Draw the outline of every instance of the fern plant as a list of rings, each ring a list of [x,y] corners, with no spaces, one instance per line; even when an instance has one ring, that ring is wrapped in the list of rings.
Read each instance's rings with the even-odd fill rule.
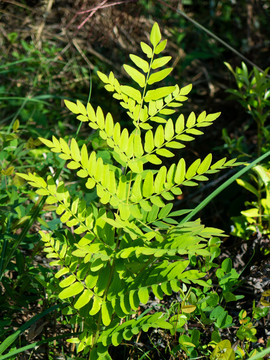
[[[184,158],[167,167],[163,165],[162,158],[173,157],[175,149],[183,149],[186,142],[194,140],[195,136],[203,134],[202,128],[212,125],[221,113],[207,114],[204,110],[197,117],[193,111],[186,119],[182,113],[174,120],[167,117],[175,114],[177,109],[181,107],[192,87],[167,86],[157,87],[156,83],[166,78],[173,68],[163,68],[170,60],[171,56],[158,56],[166,48],[166,40],[162,40],[159,26],[155,22],[150,35],[150,46],[142,41],[141,48],[147,60],[135,55],[129,55],[136,67],[124,64],[124,68],[138,87],[121,85],[112,72],[108,75],[97,72],[106,89],[118,100],[132,121],[134,129],[130,132],[113,119],[110,113],[105,115],[101,107],[93,108],[89,102],[86,107],[80,101],[76,103],[65,101],[66,106],[77,118],[99,132],[99,136],[106,142],[114,160],[114,164],[108,163],[84,145],[80,149],[74,137],[69,144],[63,138],[39,139],[61,158],[67,161],[67,168],[75,171],[78,177],[84,179],[86,188],[97,193],[98,201],[89,203],[80,198],[72,198],[64,182],[55,183],[51,175],[46,180],[34,173],[20,174],[29,184],[37,188],[36,193],[46,197],[47,204],[55,205],[56,212],[65,226],[61,233],[40,232],[48,258],[53,258],[51,265],[57,267],[56,277],[62,290],[58,294],[60,300],[68,303],[65,313],[71,316],[71,323],[79,325],[81,334],[68,341],[77,344],[77,350],[92,359],[110,359],[109,347],[118,345],[142,331],[147,332],[150,327],[168,329],[173,326],[162,312],[138,315],[139,304],[147,304],[151,295],[161,300],[164,294],[169,295],[180,290],[183,283],[207,286],[203,272],[189,268],[189,259],[194,256],[208,257],[207,245],[211,237],[222,236],[222,230],[204,227],[198,220],[179,225],[177,218],[188,210],[173,211],[173,199],[182,193],[182,186],[196,186],[198,182],[208,180],[208,175],[233,165],[234,160],[226,161],[226,157],[212,164],[211,153],[203,159],[197,159],[188,167]]]

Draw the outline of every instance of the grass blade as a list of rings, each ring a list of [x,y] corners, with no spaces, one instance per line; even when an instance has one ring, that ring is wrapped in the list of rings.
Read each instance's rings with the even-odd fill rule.
[[[27,329],[33,324],[40,319],[48,314],[52,312],[58,308],[63,306],[63,304],[58,304],[51,307],[48,309],[47,309],[41,313],[36,315],[24,324],[14,333],[8,337],[1,343],[0,348],[0,355],[2,355],[5,350],[14,343],[19,336]],[[2,358],[1,356],[0,359]]]

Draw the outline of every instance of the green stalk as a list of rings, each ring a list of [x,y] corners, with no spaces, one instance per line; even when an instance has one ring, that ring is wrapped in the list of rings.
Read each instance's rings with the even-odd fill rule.
[[[229,179],[226,181],[221,185],[207,197],[194,209],[182,220],[181,219],[180,224],[184,224],[192,218],[200,211],[211,201],[221,192],[234,182],[237,178],[239,178],[248,171],[254,166],[269,156],[270,156],[270,151],[268,151],[268,152],[258,158],[247,166],[243,168],[243,169],[239,171]]]

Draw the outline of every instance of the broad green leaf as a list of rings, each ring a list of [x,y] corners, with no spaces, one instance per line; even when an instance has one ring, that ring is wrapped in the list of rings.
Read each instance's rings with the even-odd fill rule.
[[[157,54],[161,53],[165,48],[167,44],[167,40],[164,40],[160,42],[156,47],[154,53]]]
[[[149,291],[147,287],[141,287],[138,292],[138,296],[141,303],[143,304],[147,304],[147,303],[149,299]]]
[[[59,257],[62,259],[65,257],[67,249],[67,244],[64,244],[62,247],[61,251],[60,252]]]
[[[257,197],[259,197],[258,190],[252,185],[246,181],[242,179],[237,179],[236,181],[238,185],[242,186],[244,188],[252,193]]]
[[[167,295],[172,295],[172,290],[169,282],[165,282],[161,283],[161,288],[163,292]]]
[[[153,61],[152,64],[151,68],[154,69],[161,67],[165,65],[171,60],[171,56],[163,56],[165,57],[158,58]]]
[[[141,123],[139,124],[140,128],[142,128],[144,130],[148,130],[152,129],[152,126],[150,124],[146,123]]]
[[[129,301],[130,305],[133,310],[137,310],[139,306],[140,302],[140,299],[139,299],[137,291],[133,290],[131,290],[129,294]]]
[[[121,89],[121,91],[125,94],[129,96],[131,98],[137,101],[137,103],[140,103],[141,101],[141,95],[140,91],[130,86],[123,86],[122,84]]]
[[[221,159],[215,163],[209,168],[213,169],[218,169],[222,167],[226,161],[226,157],[225,157]]]
[[[166,166],[162,166],[158,172],[155,178],[154,185],[154,189],[155,193],[161,193],[163,191],[165,182],[166,180],[167,173],[167,169]]]
[[[105,125],[105,121],[103,112],[100,106],[98,106],[96,113],[97,125],[98,123],[99,128],[103,130]]]
[[[77,106],[80,114],[85,115],[87,114],[86,108],[85,107],[82,103],[81,101],[77,100]]]
[[[128,300],[129,300],[128,296],[120,296],[120,306],[122,310],[125,314],[130,314],[131,308]]]
[[[55,275],[56,278],[58,278],[68,273],[69,271],[69,269],[65,267],[64,267],[58,271]]]
[[[154,146],[154,141],[153,132],[150,130],[148,130],[145,135],[145,142],[144,147],[146,152],[149,153],[153,151],[155,144]]]
[[[147,61],[143,60],[143,59],[136,55],[131,54],[129,55],[131,59],[137,67],[138,67],[146,73],[147,73],[149,69],[149,65]]]
[[[90,189],[94,188],[95,184],[96,186],[96,181],[94,179],[90,178],[89,177],[85,185],[86,187],[86,188]]]
[[[139,86],[143,88],[145,85],[145,76],[140,72],[136,69],[128,65],[124,64],[123,66],[125,70],[130,76],[133,80],[139,84]]]
[[[76,309],[80,309],[81,308],[89,303],[93,295],[93,293],[87,289],[85,289],[83,293],[80,296],[74,305],[75,310]]]
[[[181,309],[183,313],[191,313],[195,311],[196,309],[196,305],[191,305],[185,304],[181,306]]]
[[[194,112],[191,112],[186,122],[187,129],[188,128],[190,128],[194,126],[196,122],[196,117]]]
[[[171,141],[171,142],[166,143],[166,147],[178,149],[184,148],[186,146],[180,143],[175,141]]]
[[[166,124],[165,127],[165,131],[164,136],[165,134],[165,140],[167,140],[167,141],[171,139],[174,135],[174,128],[172,119],[169,119]]]
[[[171,210],[172,210],[173,206],[173,204],[171,203],[167,204],[159,211],[158,217],[161,219],[165,218],[169,215]]]
[[[147,211],[151,211],[152,208],[149,202],[150,201],[145,200],[141,200],[140,202],[140,206],[141,206],[143,210]]]
[[[185,125],[185,121],[184,116],[182,113],[177,119],[175,126],[175,131],[178,135],[179,134],[182,132],[183,132]]]
[[[197,119],[197,123],[201,123],[201,122],[205,121],[206,115],[206,111],[202,111],[204,112],[200,113]]]
[[[72,169],[76,169],[80,167],[81,166],[80,163],[74,161],[70,161],[67,165],[67,168]]]
[[[70,155],[70,150],[68,145],[66,141],[62,138],[59,139],[62,151],[63,152],[66,154]]]
[[[127,142],[127,147],[125,151],[125,152],[128,157],[129,158],[133,157],[134,153],[134,134],[131,134]]]
[[[77,105],[74,103],[68,100],[64,100],[64,102],[66,106],[71,112],[75,114],[79,114],[80,112]]]
[[[64,299],[74,296],[82,292],[84,288],[83,284],[79,282],[75,282],[70,286],[65,289],[59,293],[59,298],[63,300]]]
[[[221,112],[216,112],[218,113],[209,114],[207,115],[204,121],[207,122],[211,122],[215,120],[220,116]]]
[[[96,122],[96,115],[94,109],[90,103],[88,103],[87,106],[87,115],[90,121],[92,122]]]
[[[140,44],[142,51],[146,54],[148,58],[151,58],[153,54],[153,52],[150,46],[144,42],[141,42]]]
[[[233,165],[236,161],[236,159],[232,159],[228,161],[223,165],[227,167],[228,167]]]
[[[143,192],[143,196],[146,198],[150,197],[153,194],[154,190],[153,175],[152,171],[148,171],[147,174],[143,183],[142,192]]]
[[[203,161],[202,161],[197,170],[197,173],[200,175],[206,172],[209,168],[211,164],[212,160],[212,155],[211,153],[207,155]]]
[[[164,299],[163,298],[163,292],[160,287],[159,285],[155,284],[153,285],[152,286],[152,290],[155,296],[160,300]]]
[[[112,335],[111,339],[113,347],[114,345],[115,347],[120,345],[123,339],[123,335],[122,334],[118,332],[114,332]]]
[[[84,178],[88,177],[88,172],[86,170],[82,169],[81,169],[77,172],[77,176],[82,177],[80,178]]]
[[[120,148],[124,153],[127,149],[129,140],[129,134],[127,128],[124,128],[121,134],[117,140],[116,138],[116,142],[119,146]]]
[[[184,181],[186,173],[186,164],[184,159],[182,158],[181,158],[176,167],[175,175],[174,180],[176,184],[180,184]]]
[[[164,141],[164,130],[162,125],[159,125],[155,133],[154,140],[156,148],[157,147],[161,147],[163,145]]]
[[[142,157],[144,153],[143,146],[142,148],[141,135],[139,134],[135,134],[134,137],[134,155],[138,158]]]
[[[143,168],[144,160],[136,159],[138,160],[129,160],[127,164],[128,164],[128,165],[132,171],[133,172],[137,174],[142,172],[143,170]]]
[[[131,196],[131,201],[135,202],[139,202],[142,198],[141,187],[142,180],[141,175],[137,175],[135,179],[134,183],[132,187]]]
[[[54,144],[55,149],[51,149],[51,151],[56,152],[60,152],[61,150],[61,146],[59,140],[54,136],[52,136],[53,146]]]
[[[156,152],[156,154],[161,156],[168,157],[173,157],[174,155],[175,154],[170,151],[166,149],[162,148],[161,149],[157,149]]]
[[[157,89],[153,90],[148,90],[146,94],[144,99],[146,102],[150,102],[152,100],[157,100],[165,97],[170,94],[175,90],[175,86],[167,86],[165,87],[161,87]]]
[[[121,205],[120,203],[118,207],[120,214],[120,216],[122,220],[128,220],[128,219],[130,215],[130,211],[129,206],[130,205],[126,204],[121,203]]]
[[[102,299],[97,296],[94,296],[93,304],[91,310],[89,311],[89,315],[92,316],[93,316],[98,313],[101,307],[102,301]]]
[[[161,198],[162,197],[155,195],[157,196],[152,196],[150,199],[151,202],[158,207],[161,208],[166,205],[164,203]]]
[[[203,132],[197,129],[193,128],[189,129],[186,129],[186,133],[188,134],[195,135],[202,135],[203,133]]]
[[[157,112],[158,111],[156,107],[156,102],[154,101],[150,101],[149,103],[149,107],[148,111],[150,116],[154,116]]]
[[[52,205],[50,204],[54,204],[57,203],[57,199],[53,196],[48,196],[46,200],[46,203]]]
[[[148,109],[146,105],[144,105],[144,107],[140,110],[139,117],[140,121],[145,122],[148,118]]]
[[[176,138],[177,140],[186,141],[190,141],[194,140],[194,137],[184,134],[179,134],[181,135],[177,135]]]
[[[128,182],[127,184],[126,177],[123,175],[122,175],[119,180],[117,191],[117,197],[122,200],[126,200],[127,192],[127,188]]]
[[[174,180],[173,182],[176,166],[176,164],[172,164],[169,169],[167,173],[167,184],[165,185],[167,189],[167,185],[169,189],[170,188],[171,188],[174,183]]]
[[[66,212],[62,215],[60,219],[62,223],[66,223],[68,221],[72,214],[68,211]]]
[[[99,71],[97,71],[97,74],[103,83],[105,83],[105,84],[109,82],[109,80],[107,76],[103,73]]]
[[[114,123],[111,113],[109,113],[106,115],[105,124],[105,130],[107,134],[108,137],[112,137],[113,135]]]
[[[168,76],[171,72],[174,69],[172,68],[168,68],[151,74],[147,82],[150,86],[151,85],[162,80]]]
[[[81,158],[80,150],[76,141],[74,138],[72,138],[71,143],[71,148],[70,146],[71,154],[72,158],[77,162],[78,162],[82,159]]]
[[[96,274],[90,273],[92,274],[88,274],[85,279],[85,283],[86,285],[89,289],[93,289],[96,284],[96,283],[98,279],[98,274],[94,273]]]
[[[98,158],[96,164],[96,169],[95,169],[96,171],[94,175],[95,175],[95,179],[100,182],[102,180],[104,171],[104,166],[102,158]]]
[[[38,139],[48,147],[50,147],[50,148],[54,146],[52,141],[49,140],[44,138],[39,137]]]
[[[218,359],[223,360],[234,360],[235,358],[235,353],[229,340],[223,340],[217,344],[214,350],[210,356],[210,360],[214,360]]]
[[[196,159],[190,166],[187,171],[186,174],[186,179],[190,180],[190,179],[196,175],[197,170],[200,165],[201,161],[200,159]]]
[[[155,22],[152,28],[150,35],[150,42],[152,43],[153,47],[156,47],[160,41],[161,39],[161,35],[159,27],[159,25]]]
[[[251,218],[260,216],[259,215],[259,210],[256,208],[251,208],[253,209],[244,210],[246,211],[241,211],[241,214],[245,216],[246,217]]]
[[[158,123],[166,123],[167,122],[166,119],[163,118],[159,116],[153,116],[155,117],[151,117],[150,120]]]
[[[112,315],[112,309],[113,311],[111,304],[108,302],[104,302],[102,305],[101,309],[102,321],[105,326],[107,326],[111,323]]]
[[[192,84],[190,84],[180,89],[179,95],[184,96],[182,95],[186,95],[191,91],[192,87]]]
[[[155,165],[159,165],[163,163],[162,162],[155,154],[148,154],[146,157],[147,161]]]

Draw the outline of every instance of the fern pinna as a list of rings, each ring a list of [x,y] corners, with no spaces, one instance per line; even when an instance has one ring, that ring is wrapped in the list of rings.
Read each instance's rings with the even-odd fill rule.
[[[198,182],[208,180],[209,175],[233,165],[234,161],[227,161],[225,157],[213,164],[211,153],[202,160],[198,158],[188,167],[184,158],[168,167],[162,164],[162,158],[173,157],[175,150],[184,148],[186,142],[194,140],[195,136],[203,134],[202,128],[212,125],[220,113],[208,114],[203,110],[197,117],[193,111],[186,119],[182,113],[175,119],[169,118],[181,107],[192,87],[166,86],[156,88],[156,83],[166,78],[173,68],[163,68],[170,60],[171,56],[159,56],[166,48],[166,40],[161,40],[160,28],[155,22],[150,35],[150,46],[142,41],[141,48],[147,60],[135,55],[129,55],[136,68],[125,64],[124,69],[136,83],[135,87],[120,84],[112,72],[108,76],[98,71],[98,75],[105,87],[126,111],[133,123],[134,129],[130,134],[127,128],[122,129],[119,123],[114,121],[110,113],[105,115],[101,107],[94,109],[89,102],[86,107],[79,101],[75,102],[65,101],[67,107],[77,118],[99,132],[99,136],[107,143],[115,163],[107,163],[94,151],[89,152],[85,144],[80,149],[74,137],[69,144],[62,138],[39,139],[61,158],[67,161],[67,168],[74,170],[79,178],[85,179],[86,188],[96,190],[99,202],[87,204],[82,198],[73,198],[63,182],[55,183],[51,175],[45,180],[36,174],[19,174],[36,188],[37,194],[47,197],[47,204],[54,204],[62,223],[73,230],[65,229],[61,237],[49,232],[40,232],[48,257],[53,259],[51,265],[57,267],[56,277],[62,290],[58,297],[68,303],[65,313],[73,315],[72,321],[82,326],[80,335],[69,340],[77,345],[77,350],[92,359],[110,359],[109,350],[110,345],[117,346],[124,340],[129,340],[135,335],[152,327],[167,329],[173,329],[173,321],[160,312],[138,316],[139,304],[148,304],[150,295],[162,300],[164,294],[169,295],[180,290],[183,283],[205,285],[203,272],[189,268],[190,258],[194,255],[204,257],[208,256],[208,242],[214,236],[221,236],[223,231],[202,226],[199,220],[179,225],[176,218],[186,211],[173,211],[173,199],[182,193],[182,186],[196,186]],[[151,164],[160,166],[155,168],[151,170]]]

